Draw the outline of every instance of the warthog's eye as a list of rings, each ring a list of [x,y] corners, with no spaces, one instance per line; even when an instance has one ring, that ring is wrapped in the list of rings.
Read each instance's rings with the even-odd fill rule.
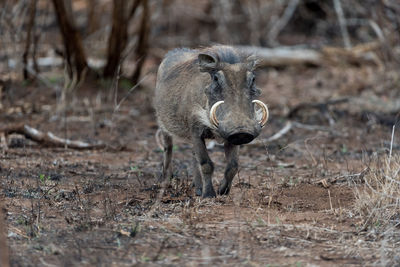
[[[255,78],[254,75],[251,79],[250,85],[253,86],[255,82]]]
[[[219,84],[220,86],[223,80],[223,73],[221,71],[217,71],[219,72],[216,72],[212,74],[212,78],[214,82]]]
[[[219,79],[217,75],[215,74],[213,77],[214,82],[219,83]]]
[[[247,76],[248,87],[249,85],[250,89],[253,85],[254,87],[255,79],[255,75],[253,73],[249,72]]]
[[[219,94],[220,94],[222,89],[222,85],[221,85],[223,80],[220,75],[216,71],[215,73],[211,73],[211,77],[212,81],[207,90],[208,94],[213,95],[213,97],[217,97],[220,98]]]
[[[219,88],[224,86],[225,81],[224,74],[220,71],[213,73],[212,76],[213,83],[216,88]]]
[[[260,95],[260,91],[255,85],[255,77],[254,73],[250,72],[248,72],[247,75],[247,83],[249,90],[250,96],[258,96]]]

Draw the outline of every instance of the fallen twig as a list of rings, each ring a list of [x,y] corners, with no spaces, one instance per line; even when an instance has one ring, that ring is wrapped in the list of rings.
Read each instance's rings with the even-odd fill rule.
[[[282,137],[292,129],[293,125],[294,124],[290,121],[288,121],[283,128],[276,133],[270,137],[265,139],[260,140],[256,140],[250,143],[249,145],[260,145],[277,140]]]
[[[292,129],[293,125],[294,124],[290,121],[288,121],[284,127],[272,136],[264,140],[261,141],[264,142],[271,142],[276,140],[282,137]]]
[[[50,146],[62,147],[66,147],[74,149],[98,149],[107,147],[104,143],[90,144],[85,142],[61,138],[57,136],[50,132],[45,133],[29,126],[24,124],[17,124],[19,125],[14,125],[10,127],[6,127],[0,128],[0,133],[7,135],[14,133],[23,135],[27,138],[38,143]]]
[[[267,139],[266,141],[269,142],[276,140],[280,138],[287,133],[291,129],[293,125],[291,121],[288,121],[286,125],[278,132],[272,136]]]

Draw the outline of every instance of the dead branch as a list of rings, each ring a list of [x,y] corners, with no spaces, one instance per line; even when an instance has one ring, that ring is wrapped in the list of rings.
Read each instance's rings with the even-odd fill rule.
[[[263,145],[270,142],[275,141],[281,138],[285,135],[292,129],[293,125],[291,121],[288,121],[282,129],[281,129],[276,133],[270,137],[265,139],[259,140],[255,140],[248,144],[248,145],[252,145],[256,146],[259,145]]]
[[[255,54],[258,59],[258,64],[260,67],[277,66],[296,65],[301,64],[305,64],[322,65],[323,57],[321,53],[315,50],[311,49],[302,49],[284,48],[280,47],[276,48],[269,48],[250,46],[239,46],[238,48],[242,50],[245,54]]]
[[[272,136],[264,140],[266,142],[271,142],[276,140],[282,137],[292,129],[293,125],[291,121],[288,121],[284,127],[279,131]]]
[[[50,132],[45,133],[29,126],[24,124],[18,124],[14,125],[0,128],[0,133],[7,135],[14,133],[24,135],[26,138],[41,144],[49,146],[62,147],[70,148],[75,149],[99,149],[107,147],[104,143],[91,144],[81,141],[71,140],[58,137]]]
[[[374,52],[376,50],[381,46],[380,42],[369,42],[371,43],[360,44],[349,49],[333,47],[324,47],[320,50],[301,48],[286,47],[268,48],[252,46],[238,46],[245,54],[255,54],[258,59],[258,65],[261,67],[272,67],[294,65],[307,65],[307,64],[319,66],[326,65],[336,65],[345,63],[349,64],[360,65],[365,63],[368,64],[373,64],[378,66],[382,66],[382,63]]]

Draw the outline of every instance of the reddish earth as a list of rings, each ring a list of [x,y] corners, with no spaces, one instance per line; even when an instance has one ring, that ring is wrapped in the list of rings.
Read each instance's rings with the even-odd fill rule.
[[[125,98],[118,109],[112,100],[107,101],[104,93],[86,92],[84,97],[76,95],[65,113],[56,110],[62,106],[48,89],[37,86],[29,86],[29,90],[13,85],[3,92],[3,105],[0,117],[3,126],[22,122],[44,131],[50,131],[59,136],[92,142],[101,140],[109,145],[106,149],[92,150],[77,150],[44,146],[28,140],[20,135],[10,135],[7,139],[8,148],[3,146],[0,156],[1,185],[8,226],[8,242],[13,266],[117,266],[146,265],[196,266],[206,264],[218,265],[273,266],[365,266],[391,262],[390,249],[382,253],[383,243],[361,227],[362,219],[355,209],[355,189],[363,186],[361,172],[366,168],[369,155],[386,151],[391,132],[381,115],[390,120],[390,112],[377,108],[368,113],[368,102],[364,106],[351,101],[328,106],[326,113],[314,108],[301,109],[291,120],[302,124],[275,141],[243,146],[241,150],[239,175],[235,178],[231,195],[212,199],[202,199],[195,196],[191,185],[190,146],[179,141],[174,148],[174,163],[175,177],[164,191],[155,184],[160,171],[162,154],[156,144],[154,136],[157,128],[151,104],[151,96],[155,77],[151,75],[144,87],[129,94],[121,88],[118,94],[118,102]],[[271,120],[258,140],[264,140],[279,131],[286,123],[289,110],[299,104],[319,102],[344,97],[373,95],[387,106],[400,90],[387,84],[391,74],[368,67],[362,68],[333,68],[295,69],[260,71],[258,83],[263,92],[262,99],[270,106]],[[209,151],[216,166],[214,185],[218,184],[225,166],[222,147],[217,145]],[[335,122],[331,126],[328,122],[330,117]],[[381,90],[385,86],[393,90]]]

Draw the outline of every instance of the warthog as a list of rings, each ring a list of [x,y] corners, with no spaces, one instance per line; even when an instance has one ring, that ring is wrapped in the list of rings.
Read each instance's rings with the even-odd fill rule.
[[[227,163],[224,177],[217,192],[222,195],[229,193],[233,179],[238,171],[238,145],[249,143],[260,134],[261,129],[266,123],[268,119],[268,108],[264,103],[255,98],[260,95],[260,91],[255,85],[255,76],[254,71],[256,64],[254,56],[244,55],[240,50],[227,46],[214,46],[198,50],[184,49],[176,49],[168,53],[160,65],[158,70],[154,104],[162,138],[162,145],[164,149],[163,172],[163,178],[169,178],[172,174],[171,162],[173,143],[173,136],[185,140],[193,145],[193,169],[195,192],[203,197],[216,197],[212,182],[212,176],[214,167],[206,148],[205,139],[214,137],[218,141],[223,141]]]

